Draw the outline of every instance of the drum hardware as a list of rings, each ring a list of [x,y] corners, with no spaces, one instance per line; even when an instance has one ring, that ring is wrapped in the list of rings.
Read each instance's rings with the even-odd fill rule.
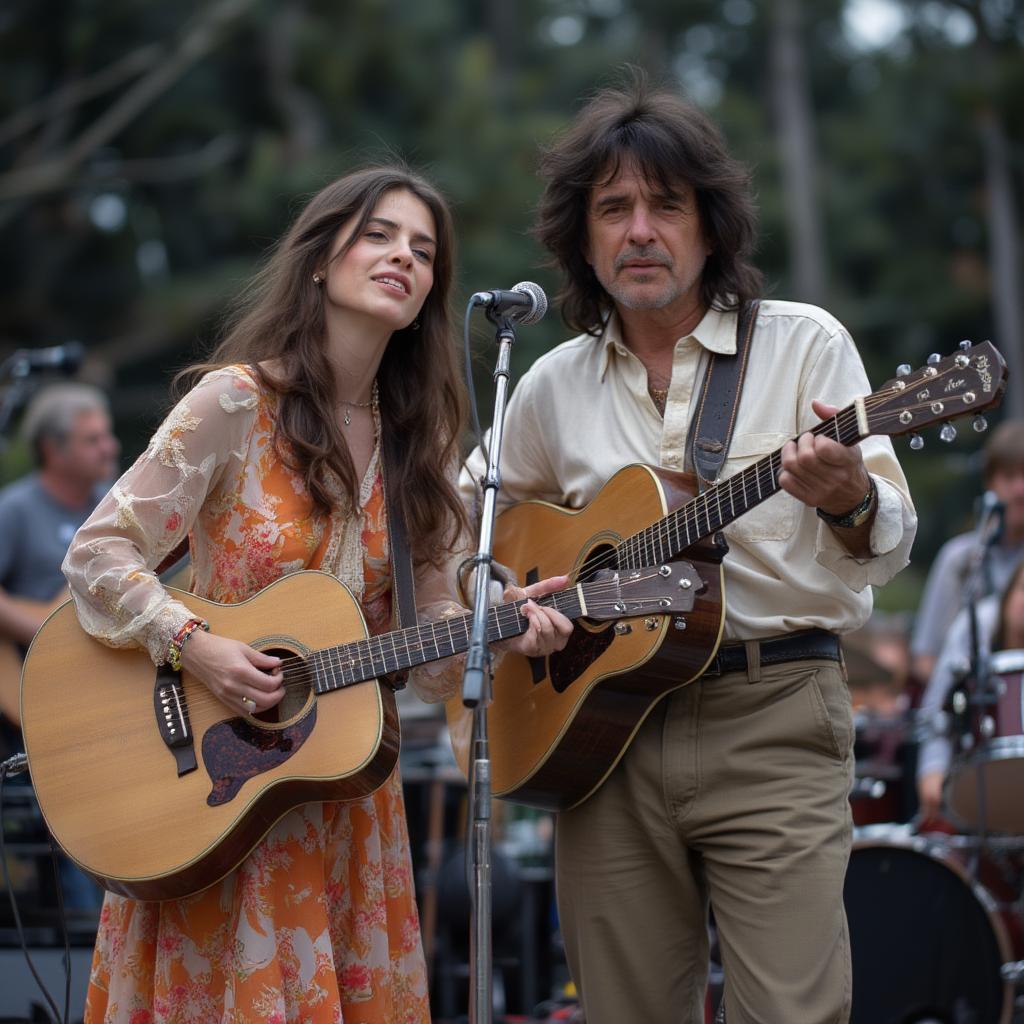
[[[953,733],[958,750],[946,787],[946,800],[952,814],[959,822],[980,833],[994,832],[1024,834],[1024,802],[1020,799],[1024,778],[1024,650],[1005,650],[992,653],[987,662],[987,685],[970,687],[968,679],[959,682],[949,702],[954,721]]]
[[[865,798],[878,800],[885,796],[888,788],[887,783],[883,780],[867,776],[855,778],[850,793],[850,799]]]
[[[854,777],[849,796],[854,824],[860,826],[906,820],[912,808],[908,806],[909,791],[905,785],[908,774],[907,761],[912,751],[913,733],[911,712],[903,711],[897,714],[882,715],[855,713]]]
[[[1024,961],[1020,960],[1003,964],[1000,969],[1000,973],[1004,980],[1019,985],[1024,977]]]

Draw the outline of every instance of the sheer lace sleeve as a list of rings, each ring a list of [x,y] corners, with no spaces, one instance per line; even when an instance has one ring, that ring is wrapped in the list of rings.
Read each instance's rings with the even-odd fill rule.
[[[158,665],[165,661],[170,639],[193,614],[183,603],[173,600],[152,571],[188,534],[206,500],[215,495],[221,482],[234,480],[244,459],[257,417],[258,393],[254,380],[241,368],[226,368],[207,375],[170,413],[135,464],[121,477],[74,536],[63,566],[83,629],[112,647],[144,646]]]
[[[416,593],[418,618],[420,622],[429,622],[467,614],[467,609],[458,601],[456,571],[463,555],[459,552],[440,568],[426,566],[418,570],[416,576]],[[428,703],[435,703],[447,700],[457,692],[462,679],[464,655],[424,664],[410,673],[409,682],[419,698]]]
[[[419,622],[430,622],[468,614],[470,609],[462,604],[459,596],[458,571],[464,560],[475,553],[467,545],[458,547],[441,568],[427,567],[417,572],[416,589]],[[430,703],[446,701],[458,693],[462,680],[465,656],[460,656],[426,664],[410,673],[409,682],[421,700]],[[492,607],[503,601],[503,586],[493,580],[487,600]],[[506,652],[492,647],[491,655],[492,667],[496,670]],[[472,582],[474,573],[469,573],[468,600],[473,601]]]

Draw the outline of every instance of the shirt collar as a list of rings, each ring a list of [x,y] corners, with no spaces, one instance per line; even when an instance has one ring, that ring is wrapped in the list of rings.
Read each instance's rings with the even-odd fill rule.
[[[736,314],[709,309],[691,333],[677,340],[681,341],[691,336],[705,349],[711,352],[726,355],[736,354]],[[602,350],[599,368],[599,377],[603,382],[613,356],[625,356],[629,353],[622,338],[621,324],[617,313],[613,311],[607,321],[601,337]]]

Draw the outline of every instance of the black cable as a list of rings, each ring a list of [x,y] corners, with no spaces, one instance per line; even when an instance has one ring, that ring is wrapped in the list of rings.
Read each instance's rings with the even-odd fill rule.
[[[24,955],[30,971],[53,1013],[52,1020],[67,1023],[68,1006],[70,999],[70,953],[66,963],[68,1000],[65,1005],[65,1012],[63,1019],[57,1008],[56,1004],[38,973],[29,953],[19,910],[8,868],[3,823],[3,786],[10,771],[17,766],[21,771],[19,760],[24,761],[24,755],[17,755],[0,764],[0,864],[7,889],[17,931]]]
[[[471,298],[467,305],[464,320],[464,329],[463,333],[466,381],[470,407],[471,421],[477,440],[478,445],[483,453],[486,462],[487,456],[477,406],[472,367],[472,356],[470,342],[470,316],[475,304],[474,300]]]
[[[68,1018],[71,995],[71,955],[69,934],[63,895],[63,887],[61,878],[57,852],[52,835],[48,833],[48,838],[56,888],[58,908],[64,945],[65,996],[63,1024],[68,1024]]]

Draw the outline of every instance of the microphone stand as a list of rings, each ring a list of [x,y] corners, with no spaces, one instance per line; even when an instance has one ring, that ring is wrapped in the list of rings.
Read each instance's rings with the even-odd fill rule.
[[[38,386],[33,375],[50,370],[62,370],[68,374],[77,368],[83,356],[82,346],[76,342],[41,350],[18,349],[0,364],[0,381],[9,378],[11,382],[0,401],[0,452],[6,451],[8,442],[6,433],[13,415],[31,396]]]
[[[983,710],[992,700],[990,669],[990,651],[983,651],[978,618],[977,601],[991,580],[990,554],[992,546],[998,541],[1002,531],[1001,506],[983,508],[977,530],[977,540],[965,587],[966,600],[965,604],[968,616],[970,649],[967,681],[968,706],[973,703],[977,704],[979,717],[983,715]],[[974,832],[980,842],[971,855],[968,867],[972,879],[977,879],[982,846],[987,831],[986,814],[987,795],[984,774],[984,762],[979,759],[975,779],[978,813]]]
[[[0,366],[0,381],[9,377],[11,382],[0,400],[0,452],[5,451],[8,444],[7,431],[11,420],[15,413],[26,401],[35,389],[35,385],[30,376],[31,370],[30,365],[23,352],[19,350],[6,359]]]
[[[490,1024],[493,1017],[491,831],[491,767],[488,742],[487,711],[492,699],[491,661],[486,629],[497,493],[500,487],[500,460],[508,386],[510,353],[515,336],[511,318],[488,309],[486,315],[496,326],[498,357],[494,377],[496,387],[494,411],[484,484],[478,550],[474,562],[476,569],[472,624],[463,677],[463,704],[474,711],[469,775],[470,833],[467,839],[467,872],[470,888],[472,912],[470,936],[470,1024]]]

